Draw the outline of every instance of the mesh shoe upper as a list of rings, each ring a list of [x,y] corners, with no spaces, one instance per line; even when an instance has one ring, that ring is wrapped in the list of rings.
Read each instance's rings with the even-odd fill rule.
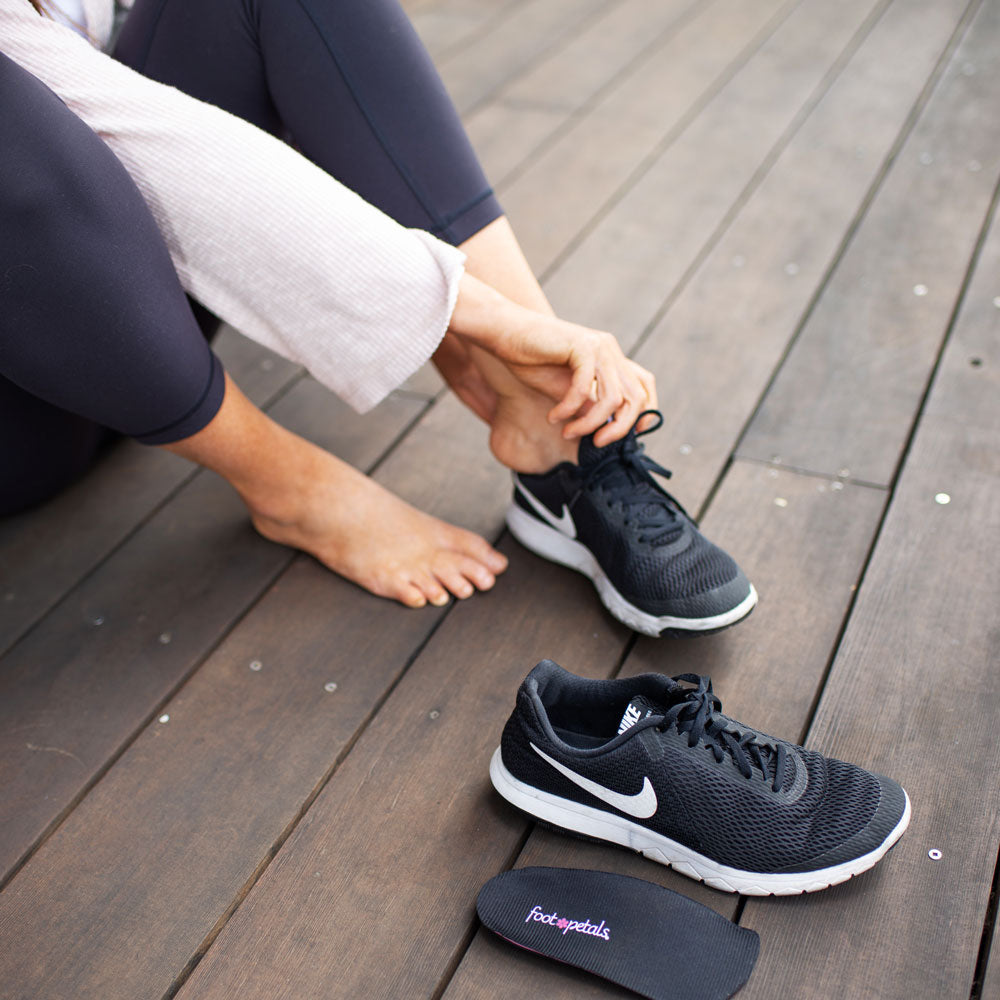
[[[730,556],[703,537],[678,502],[658,485],[651,474],[671,475],[646,455],[634,429],[623,439],[598,449],[590,436],[581,440],[577,464],[563,463],[543,475],[518,475],[519,482],[556,514],[565,506],[573,516],[578,540],[590,550],[621,596],[650,614],[697,618],[710,616],[738,605],[750,591],[750,584]],[[515,501],[530,514],[531,506],[515,490]]]
[[[727,866],[756,873],[809,872],[861,857],[881,845],[903,815],[906,797],[898,784],[857,767],[773,738],[724,717],[706,679],[685,675],[685,685],[653,673],[621,681],[589,681],[574,677],[544,660],[522,685],[515,710],[504,731],[501,748],[504,765],[515,778],[554,795],[622,815],[628,815],[580,787],[542,757],[538,750],[589,780],[627,795],[637,793],[647,777],[656,793],[657,809],[651,817],[639,820],[646,827]],[[619,716],[638,697],[651,713],[616,736]]]

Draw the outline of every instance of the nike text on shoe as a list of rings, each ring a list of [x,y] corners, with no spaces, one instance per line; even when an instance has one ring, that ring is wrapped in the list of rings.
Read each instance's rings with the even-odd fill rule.
[[[588,680],[572,675],[545,659],[527,676],[490,767],[491,781],[502,796],[536,819],[564,830],[628,847],[718,889],[752,895],[787,895],[815,891],[846,880],[874,866],[902,835],[910,819],[910,803],[904,790],[892,780],[764,734],[722,715],[708,679],[686,674],[674,679],[653,673],[614,681]]]
[[[537,554],[589,576],[610,613],[632,629],[650,635],[709,632],[732,625],[750,613],[757,601],[756,591],[730,556],[704,538],[680,505],[654,481],[651,471],[667,477],[671,474],[648,457],[636,437],[656,429],[660,424],[637,433],[634,428],[622,440],[598,449],[589,435],[580,441],[578,464],[562,463],[543,475],[514,474],[514,498],[507,514],[507,525],[517,540]]]

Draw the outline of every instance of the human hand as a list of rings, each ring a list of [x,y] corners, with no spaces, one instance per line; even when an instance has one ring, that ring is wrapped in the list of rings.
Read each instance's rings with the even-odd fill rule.
[[[450,330],[501,359],[524,385],[549,397],[556,403],[547,416],[552,423],[564,423],[563,436],[570,440],[594,432],[596,445],[603,446],[624,436],[643,410],[658,408],[654,375],[626,357],[614,336],[520,307],[468,274],[462,280]]]

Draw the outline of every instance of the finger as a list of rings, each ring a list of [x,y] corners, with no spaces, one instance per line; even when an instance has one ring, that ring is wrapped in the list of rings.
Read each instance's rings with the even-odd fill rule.
[[[566,425],[563,430],[564,438],[569,439],[593,433],[603,426],[623,403],[623,397],[620,386],[616,381],[610,385],[602,383],[599,390],[599,401],[591,406],[586,413]]]
[[[642,410],[659,410],[655,376],[650,372],[637,364],[630,362],[634,374],[642,388],[645,398],[640,408]],[[643,420],[637,428],[639,430],[645,430],[656,418],[650,417]]]
[[[556,423],[569,419],[579,412],[581,408],[589,399],[591,389],[595,375],[593,359],[586,359],[574,370],[570,386],[562,400],[548,413],[549,422]]]
[[[635,398],[626,398],[622,406],[615,412],[614,419],[599,430],[594,436],[594,442],[598,447],[602,447],[624,437],[635,424],[642,405]]]

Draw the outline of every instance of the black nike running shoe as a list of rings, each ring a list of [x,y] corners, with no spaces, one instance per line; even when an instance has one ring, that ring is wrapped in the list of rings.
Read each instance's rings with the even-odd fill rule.
[[[491,781],[503,797],[534,818],[568,831],[625,846],[717,889],[751,895],[787,895],[815,891],[846,880],[874,866],[901,836],[910,819],[910,803],[904,790],[892,780],[764,734],[724,716],[708,679],[686,674],[672,680],[657,673],[610,681],[581,679],[544,659],[527,676],[490,767]]]
[[[636,631],[653,636],[687,632],[704,633],[730,626],[749,614],[757,602],[757,593],[732,558],[705,538],[677,501],[657,484],[650,472],[669,477],[671,473],[649,458],[636,438],[660,427],[663,417],[656,411],[646,411],[660,418],[655,426],[637,433],[633,428],[625,438],[599,449],[590,435],[580,440],[578,463],[561,463],[544,475],[514,474],[514,497],[505,520],[516,540],[537,554],[585,574],[593,581],[602,601],[614,617]]]

